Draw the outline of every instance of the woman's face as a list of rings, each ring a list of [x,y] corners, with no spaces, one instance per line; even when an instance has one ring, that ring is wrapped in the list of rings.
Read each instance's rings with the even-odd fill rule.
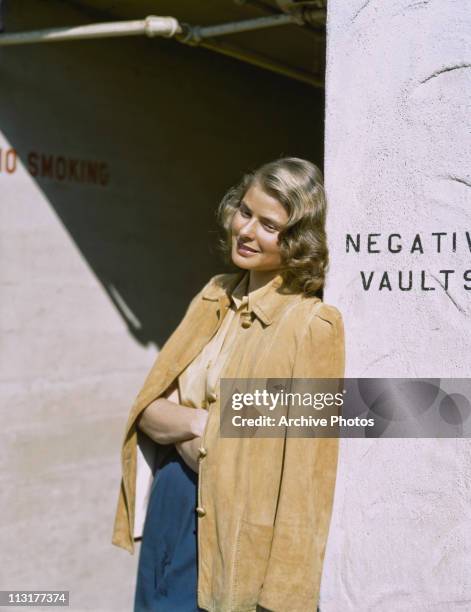
[[[233,263],[240,268],[248,270],[263,271],[278,270],[281,266],[280,247],[278,241],[279,231],[284,228],[288,220],[288,213],[279,201],[265,192],[257,183],[253,183],[242,198],[241,203],[234,215],[231,226],[232,236],[232,249],[231,254]]]

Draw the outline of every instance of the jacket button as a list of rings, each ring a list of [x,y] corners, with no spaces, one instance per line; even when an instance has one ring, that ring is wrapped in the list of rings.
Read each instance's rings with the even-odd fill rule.
[[[206,513],[205,509],[201,507],[197,507],[196,510],[198,516],[200,517],[204,517],[206,514]]]
[[[207,450],[203,447],[201,447],[198,449],[200,458],[203,458],[207,456]]]
[[[252,316],[251,312],[247,311],[243,311],[240,315],[241,326],[246,329],[250,327],[252,324]]]

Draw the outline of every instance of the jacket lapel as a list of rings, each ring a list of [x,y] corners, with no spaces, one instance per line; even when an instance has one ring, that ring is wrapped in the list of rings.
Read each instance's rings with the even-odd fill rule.
[[[127,434],[131,432],[132,426],[138,414],[168,388],[181,373],[197,356],[218,330],[224,318],[230,303],[230,295],[232,290],[240,280],[242,275],[238,274],[228,282],[210,285],[203,293],[199,302],[191,315],[187,314],[176,331],[162,348],[151,371],[142,388],[137,398],[128,420]]]
[[[180,347],[180,353],[174,365],[168,370],[175,377],[179,376],[184,369],[192,362],[211,339],[218,330],[223,320],[230,302],[229,297],[225,294],[221,294],[215,299],[207,300],[204,296],[200,307],[200,312],[195,313],[195,322],[188,330],[186,346]]]

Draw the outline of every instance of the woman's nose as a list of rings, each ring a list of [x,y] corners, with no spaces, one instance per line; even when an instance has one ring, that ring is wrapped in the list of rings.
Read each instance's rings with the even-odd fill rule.
[[[253,237],[255,233],[255,221],[252,217],[252,219],[247,220],[241,228],[239,234],[244,237]]]

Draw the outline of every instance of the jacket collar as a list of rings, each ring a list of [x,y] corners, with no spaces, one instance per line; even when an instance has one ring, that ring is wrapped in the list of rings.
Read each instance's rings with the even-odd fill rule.
[[[248,297],[248,311],[253,313],[266,325],[270,325],[276,318],[279,313],[286,307],[287,303],[300,298],[300,294],[294,294],[284,293],[280,291],[283,282],[281,275],[277,275],[268,283],[262,287],[250,293]],[[213,301],[219,301],[222,307],[227,307],[232,300],[238,307],[242,298],[246,291],[249,277],[249,272],[244,271],[233,274],[228,274],[220,275],[213,280],[203,293],[202,298]]]

